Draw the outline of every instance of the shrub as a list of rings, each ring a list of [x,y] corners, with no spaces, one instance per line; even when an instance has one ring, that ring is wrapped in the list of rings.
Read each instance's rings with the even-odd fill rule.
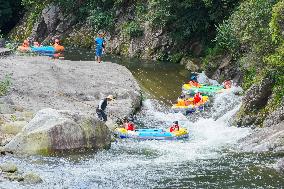
[[[1,96],[5,95],[8,91],[11,84],[11,78],[9,76],[5,76],[5,78],[1,81],[0,82],[0,96]]]
[[[217,35],[215,39],[216,42],[219,49],[220,48],[226,50],[228,50],[231,54],[235,54],[238,50],[240,47],[240,43],[239,41],[234,34],[233,29],[234,31],[232,24],[228,20],[226,21],[225,21],[220,25],[217,28]]]
[[[138,22],[134,21],[129,21],[131,22],[128,22],[122,25],[122,34],[127,38],[134,38],[139,37],[143,35],[143,30]]]
[[[272,38],[273,42],[278,43],[284,43],[283,29],[284,25],[284,1],[280,1],[280,2],[276,4],[273,8],[272,18],[270,24],[269,23],[271,34],[272,32]]]
[[[94,30],[108,30],[112,29],[114,24],[114,20],[113,13],[111,12],[105,12],[99,9],[93,9],[95,10],[91,10],[90,13],[89,17],[87,19],[88,23],[92,26]]]

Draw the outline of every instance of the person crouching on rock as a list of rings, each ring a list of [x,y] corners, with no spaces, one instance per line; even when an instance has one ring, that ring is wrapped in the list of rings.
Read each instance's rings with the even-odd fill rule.
[[[133,122],[129,121],[129,120],[126,116],[123,121],[123,126],[126,130],[133,131],[135,130],[135,127]]]
[[[114,99],[113,95],[110,95],[100,101],[98,106],[96,110],[97,115],[99,119],[103,121],[107,121],[107,116],[105,112],[106,106],[107,108],[108,101],[112,101]]]

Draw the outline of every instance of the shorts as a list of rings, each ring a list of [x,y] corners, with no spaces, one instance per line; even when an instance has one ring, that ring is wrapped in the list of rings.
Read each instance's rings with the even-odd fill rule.
[[[98,57],[102,57],[102,53],[103,49],[101,48],[97,48],[96,51],[96,56]]]

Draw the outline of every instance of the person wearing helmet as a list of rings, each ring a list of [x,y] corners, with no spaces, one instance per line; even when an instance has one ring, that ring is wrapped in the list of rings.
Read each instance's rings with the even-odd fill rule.
[[[129,121],[129,120],[126,116],[123,121],[123,126],[126,130],[133,131],[135,130],[135,127],[133,122]]]
[[[105,112],[107,106],[109,101],[112,101],[114,99],[113,95],[110,95],[100,101],[98,107],[97,105],[96,111],[98,118],[103,121],[107,121],[107,116]]]
[[[190,85],[190,86],[194,87],[198,87],[199,89],[200,85],[197,80],[197,74],[196,73],[192,73],[190,79],[189,83]]]
[[[171,127],[170,128],[170,132],[179,131],[180,126],[178,125],[178,121],[174,121]]]

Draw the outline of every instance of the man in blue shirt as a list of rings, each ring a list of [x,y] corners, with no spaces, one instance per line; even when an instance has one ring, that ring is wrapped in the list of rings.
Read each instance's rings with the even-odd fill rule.
[[[105,45],[105,40],[103,39],[104,35],[104,34],[101,30],[98,34],[98,36],[95,40],[96,48],[96,61],[98,61],[98,63],[101,63],[102,59],[102,55],[104,51]]]

